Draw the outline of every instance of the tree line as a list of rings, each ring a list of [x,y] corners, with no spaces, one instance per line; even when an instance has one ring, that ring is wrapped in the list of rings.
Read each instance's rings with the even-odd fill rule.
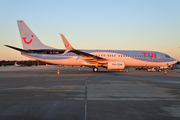
[[[14,65],[15,63],[15,62],[20,65],[28,66],[37,65],[35,66],[40,65],[46,65],[46,62],[39,61],[31,60],[26,60],[18,61],[12,60],[14,61],[9,60],[5,61],[7,60],[4,60],[0,61],[0,66],[3,66],[1,65],[5,66],[10,65]],[[50,64],[48,63],[48,65],[52,65]]]

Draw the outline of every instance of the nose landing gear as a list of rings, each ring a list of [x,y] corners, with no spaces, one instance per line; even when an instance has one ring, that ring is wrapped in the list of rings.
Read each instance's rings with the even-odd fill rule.
[[[93,72],[98,72],[98,68],[96,67],[94,67],[93,70]]]

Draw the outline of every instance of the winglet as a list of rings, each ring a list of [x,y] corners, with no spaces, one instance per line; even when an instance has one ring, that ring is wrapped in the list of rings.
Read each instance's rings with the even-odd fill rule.
[[[66,48],[66,50],[63,54],[63,55],[70,51],[71,50],[73,50],[74,49],[68,41],[63,34],[60,34],[64,43],[64,44]]]

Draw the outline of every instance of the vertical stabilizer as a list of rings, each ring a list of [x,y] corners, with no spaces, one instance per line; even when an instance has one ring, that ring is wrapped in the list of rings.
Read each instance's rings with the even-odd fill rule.
[[[20,20],[17,21],[17,22],[19,29],[21,39],[23,47],[25,50],[34,49],[54,49],[54,48],[47,46],[42,43],[41,42],[37,37],[26,24],[24,21]]]

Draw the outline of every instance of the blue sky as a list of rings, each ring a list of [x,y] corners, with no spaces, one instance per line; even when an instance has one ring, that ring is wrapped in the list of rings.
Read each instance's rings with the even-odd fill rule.
[[[167,0],[100,0],[59,0],[55,1],[51,0],[0,0],[0,13],[1,17],[0,22],[0,60],[15,60],[17,56],[17,60],[26,59],[30,59],[25,57],[24,57],[17,51],[4,47],[3,44],[6,44],[22,48],[22,45],[16,21],[19,20],[24,20],[26,23],[44,44],[57,48],[63,49],[64,47],[60,35],[57,33],[63,33],[75,49],[100,49],[123,50],[151,50],[166,53],[180,61],[180,0],[174,0],[171,1]]]

